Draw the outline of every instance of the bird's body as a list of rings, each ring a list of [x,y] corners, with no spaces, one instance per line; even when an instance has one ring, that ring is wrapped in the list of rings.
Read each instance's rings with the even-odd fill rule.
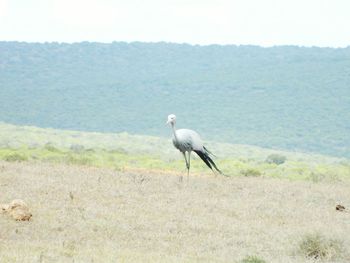
[[[198,133],[192,130],[188,129],[182,129],[176,130],[175,128],[176,116],[172,114],[168,116],[167,123],[171,124],[173,131],[173,144],[179,151],[183,153],[186,162],[186,166],[188,171],[189,176],[190,164],[190,157],[192,151],[196,152],[199,157],[204,161],[209,168],[213,170],[213,168],[221,174],[222,173],[217,167],[213,160],[210,158],[209,154],[211,154],[206,148],[203,143]],[[188,160],[186,155],[186,151],[188,154]]]
[[[176,135],[176,137],[174,133],[173,137],[172,142],[173,140],[173,145],[182,152],[197,150],[203,150],[203,144],[199,134],[192,130],[188,129],[178,129],[180,130],[175,130]]]

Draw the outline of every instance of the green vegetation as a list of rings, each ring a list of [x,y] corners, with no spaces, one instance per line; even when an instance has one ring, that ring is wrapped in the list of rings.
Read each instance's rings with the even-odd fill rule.
[[[6,155],[6,153],[3,157],[3,160],[10,162],[16,162],[27,161],[28,159],[28,157],[20,153],[15,152],[11,152],[13,153],[10,153]]]
[[[247,168],[249,169],[241,170],[240,174],[241,173],[244,176],[252,176],[254,177],[261,176],[261,172],[259,170],[251,168]]]
[[[266,263],[266,261],[256,256],[249,256],[245,257],[242,261],[239,262],[242,263]]]
[[[132,169],[159,170],[183,173],[185,169],[184,161],[181,154],[173,147],[170,141],[161,138],[123,134],[110,134],[55,130],[30,127],[21,127],[10,125],[0,124],[0,159],[13,162],[30,161],[35,162],[42,161],[47,162],[112,168],[120,171]],[[309,180],[314,182],[327,181],[337,181],[350,179],[350,162],[345,159],[333,158],[325,156],[273,151],[261,148],[239,145],[223,144],[209,142],[205,144],[217,155],[215,159],[217,164],[224,173],[229,176],[266,177],[284,178],[294,180]],[[191,165],[191,173],[212,174],[201,160],[194,153]],[[279,159],[285,160],[282,164]]]
[[[64,148],[60,149],[50,147],[49,149],[46,147],[30,148],[25,146],[20,148],[0,148],[0,159],[8,161],[43,161],[48,162],[113,168],[117,170],[137,169],[156,170],[179,172],[184,172],[185,168],[184,163],[180,155],[175,152],[175,158],[163,158],[155,155],[126,153],[118,150],[92,149],[88,149],[77,152],[73,150]],[[266,163],[253,160],[242,160],[226,158],[217,160],[218,164],[227,176],[250,176],[255,177],[260,176],[292,179],[293,180],[308,180],[316,182],[327,180],[336,181],[350,178],[350,166],[346,164],[332,163],[334,164],[314,164],[311,166],[307,163],[302,161],[298,162],[288,163],[284,166]],[[199,158],[194,157],[191,168],[192,173],[211,173]],[[320,176],[315,178],[315,174]]]
[[[267,163],[273,163],[278,165],[283,164],[286,160],[287,158],[285,156],[278,154],[272,154],[268,156],[266,160]]]
[[[179,127],[188,127],[197,130],[205,139],[214,141],[255,145],[271,148],[323,153],[343,157],[350,157],[350,137],[349,126],[350,112],[349,75],[346,69],[350,68],[350,48],[337,49],[325,48],[309,48],[288,46],[267,48],[252,46],[197,46],[162,43],[115,43],[107,44],[82,42],[77,44],[0,42],[0,121],[16,124],[90,131],[128,133],[168,137],[170,131],[164,124],[167,114],[177,113]]]
[[[301,242],[299,248],[300,253],[307,258],[325,260],[323,259],[332,260],[341,257],[343,250],[342,244],[339,240],[329,239],[319,234],[312,234],[310,235],[306,235]]]

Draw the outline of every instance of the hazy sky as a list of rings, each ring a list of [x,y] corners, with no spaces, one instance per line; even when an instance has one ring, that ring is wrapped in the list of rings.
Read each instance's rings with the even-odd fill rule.
[[[161,41],[198,44],[250,44],[266,46],[292,44],[291,45],[344,47],[350,45],[350,0],[142,0],[22,0],[0,0],[0,40],[13,40],[33,42],[57,41],[62,42],[93,41],[105,42],[118,41],[145,41],[150,42]]]

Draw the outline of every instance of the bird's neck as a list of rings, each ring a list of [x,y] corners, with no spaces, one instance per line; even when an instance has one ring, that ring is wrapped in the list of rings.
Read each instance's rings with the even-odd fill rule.
[[[176,132],[175,124],[173,123],[171,124],[174,136],[175,140],[178,141],[177,135]]]

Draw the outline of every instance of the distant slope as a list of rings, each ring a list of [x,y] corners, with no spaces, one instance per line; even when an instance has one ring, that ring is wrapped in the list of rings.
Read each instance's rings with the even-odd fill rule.
[[[12,42],[0,42],[0,121],[16,124],[79,130],[109,132],[124,132],[161,136],[170,136],[170,131],[164,124],[168,113],[178,114],[178,127],[190,127],[199,131],[204,138],[210,140],[293,150],[301,150],[350,157],[350,48],[343,49],[283,47],[263,48],[252,46],[197,46],[161,43],[115,43],[109,44],[93,43],[61,44],[57,43],[35,44]]]
[[[91,166],[96,167],[106,167],[115,169],[119,171],[140,171],[168,173],[184,173],[185,169],[183,157],[172,145],[170,139],[149,136],[131,135],[124,133],[119,134],[108,133],[86,132],[39,128],[26,126],[17,126],[0,123],[0,160],[11,162],[43,162]],[[215,161],[226,176],[258,176],[280,178],[294,180],[308,180],[316,182],[325,181],[348,181],[350,177],[350,164],[349,159],[332,157],[314,154],[306,154],[295,152],[278,151],[245,145],[237,145],[205,141],[205,145],[215,154]],[[206,174],[213,175],[208,168],[197,155],[193,153],[191,164],[191,174],[201,175]]]
[[[170,139],[152,136],[132,135],[125,133],[105,133],[76,131],[41,128],[30,126],[20,126],[12,125],[0,122],[0,148],[18,148],[22,147],[35,148],[40,148],[48,145],[65,149],[73,148],[93,149],[116,150],[120,152],[133,155],[138,154],[143,154],[160,157],[164,159],[178,159],[183,160],[182,155],[174,148]],[[211,141],[204,141],[204,144],[216,155],[215,159],[231,159],[252,160],[260,162],[264,162],[270,154],[279,154],[287,157],[289,161],[302,161],[315,164],[320,163],[338,163],[343,161],[348,162],[342,158],[336,158],[324,155],[314,154],[307,154],[299,152],[278,151],[254,146],[223,143],[219,143]]]

